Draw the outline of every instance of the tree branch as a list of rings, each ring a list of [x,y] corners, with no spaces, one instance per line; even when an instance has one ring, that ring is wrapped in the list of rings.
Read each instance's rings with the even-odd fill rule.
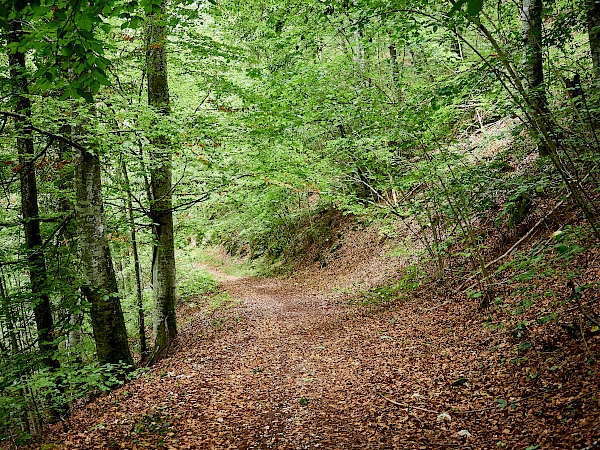
[[[54,223],[59,222],[64,220],[65,216],[63,214],[58,216],[46,217],[32,217],[26,220],[20,220],[16,222],[0,222],[0,227],[13,227],[20,226],[27,222],[35,221],[45,223]]]
[[[40,128],[30,124],[27,125],[34,131],[62,142],[66,144],[71,146],[76,149],[84,152],[88,151],[85,147],[63,136]],[[10,117],[22,120],[29,120],[29,117],[24,115],[4,110],[0,110],[0,114],[6,117]]]

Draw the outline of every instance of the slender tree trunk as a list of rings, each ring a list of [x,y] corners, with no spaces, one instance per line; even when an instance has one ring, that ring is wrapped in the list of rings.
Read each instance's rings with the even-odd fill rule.
[[[33,161],[34,155],[34,145],[32,131],[28,119],[15,119],[19,135],[16,142],[20,166],[21,213],[24,225],[25,244],[33,302],[33,307],[38,336],[39,348],[45,365],[54,368],[59,368],[59,363],[52,355],[59,349],[54,342],[54,326],[49,295],[47,289],[47,278],[45,257],[41,247],[43,243],[40,229],[36,174]],[[25,54],[16,50],[14,53],[9,52],[10,75],[15,84],[16,112],[27,117],[31,117],[31,103],[28,97],[28,81],[25,74]],[[19,43],[23,32],[21,22],[15,19],[11,24],[10,29],[9,43]]]
[[[587,12],[587,24],[589,39],[594,75],[594,85],[596,89],[600,88],[600,3],[596,0],[586,0]]]
[[[150,211],[155,239],[152,264],[152,274],[155,312],[153,324],[155,339],[152,361],[157,360],[177,334],[175,311],[175,262],[173,234],[171,155],[166,136],[160,135],[152,140],[150,185],[152,197]],[[165,14],[165,5],[163,1],[160,15],[152,15],[148,17],[146,65],[148,85],[148,104],[164,117],[170,114],[170,102],[167,75],[166,28],[163,22]]]
[[[462,45],[460,38],[458,38],[458,28],[455,24],[454,28],[454,32],[452,35],[452,41],[451,45],[452,49],[457,55],[461,60],[464,59]]]
[[[398,91],[400,80],[400,72],[397,54],[396,43],[391,43],[388,48],[390,53],[390,63],[392,75],[392,80],[394,92]]]
[[[148,350],[145,329],[145,319],[143,305],[140,264],[134,218],[132,196],[129,178],[125,161],[122,161],[122,171],[127,190],[127,199],[128,219],[130,228],[132,248],[134,260],[134,269],[136,281],[137,313],[138,311],[138,331],[140,343],[140,350],[141,360],[143,361],[148,354]]]
[[[97,354],[100,364],[114,364],[123,363],[133,367],[133,361],[129,348],[127,335],[118,292],[117,283],[106,232],[101,185],[100,161],[98,155],[89,151],[82,151],[77,154],[75,169],[76,197],[76,209],[79,237],[79,246],[85,283],[83,290],[91,306],[91,319]]]
[[[523,42],[524,48],[524,76],[525,86],[530,99],[530,105],[536,112],[539,116],[545,116],[547,112],[546,94],[544,84],[543,62],[542,39],[542,11],[543,7],[542,0],[523,0],[521,13]],[[540,156],[548,156],[548,150],[546,145],[540,143]]]
[[[81,297],[79,294],[76,301],[72,303],[67,300],[69,293],[63,297],[63,305],[66,305],[69,316],[69,328],[67,340],[65,345],[69,353],[81,364],[82,358],[77,354],[77,350],[81,343],[83,336],[81,328],[84,318],[83,312],[80,312],[81,308]],[[77,235],[75,230],[66,229],[57,236],[57,247],[62,247],[71,246],[71,249],[76,251],[77,241],[65,239],[70,235]],[[75,206],[67,195],[61,195],[58,200],[58,210],[65,213],[70,213],[75,210]],[[70,172],[67,174],[61,174],[57,187],[59,191],[68,191],[73,184],[73,176]],[[71,148],[67,143],[61,142],[59,145],[59,159],[63,161],[72,159]],[[73,127],[68,124],[63,124],[60,129],[61,136],[73,136],[76,132],[80,134],[81,127]],[[74,273],[71,268],[65,266],[63,278],[66,278],[67,283],[74,283]]]
[[[4,317],[10,342],[10,349],[13,355],[17,355],[20,351],[19,343],[18,342],[14,323],[13,322],[13,315],[11,309],[10,300],[8,297],[4,272],[0,267],[0,312]]]

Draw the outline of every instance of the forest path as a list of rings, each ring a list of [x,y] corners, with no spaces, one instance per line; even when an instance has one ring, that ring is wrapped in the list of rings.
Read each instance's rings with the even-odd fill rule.
[[[78,449],[106,448],[235,449],[363,449],[498,448],[498,441],[506,448],[521,448],[548,440],[556,444],[542,448],[573,448],[572,441],[585,442],[585,436],[573,437],[572,423],[561,421],[562,403],[543,404],[543,416],[530,415],[537,405],[527,403],[544,392],[531,380],[499,362],[503,353],[510,354],[510,345],[483,331],[476,305],[414,297],[395,304],[393,308],[367,312],[362,308],[349,307],[334,278],[319,276],[319,271],[300,273],[288,278],[235,277],[213,267],[209,268],[221,282],[221,298],[229,298],[224,307],[197,307],[198,302],[183,303],[179,309],[180,334],[169,355],[144,375],[87,406],[70,420],[70,431],[55,430],[48,436],[59,448]],[[561,395],[567,398],[590,394],[566,382]],[[519,402],[516,410],[500,409],[497,400],[511,397]],[[599,417],[597,407],[582,418],[589,421]]]

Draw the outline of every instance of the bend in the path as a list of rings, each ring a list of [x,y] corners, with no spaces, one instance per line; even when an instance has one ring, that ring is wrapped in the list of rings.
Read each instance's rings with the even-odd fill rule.
[[[572,448],[573,442],[583,443],[594,431],[560,419],[564,406],[559,397],[555,404],[544,403],[543,416],[535,415],[535,404],[522,401],[515,409],[498,410],[495,398],[534,398],[539,380],[524,382],[511,366],[502,364],[502,352],[509,352],[511,347],[482,328],[476,303],[444,302],[434,311],[424,298],[411,298],[380,314],[364,314],[336,304],[335,279],[286,278],[225,277],[216,271],[224,290],[243,303],[238,309],[221,313],[241,315],[231,328],[220,328],[201,310],[193,309],[171,355],[151,370],[149,374],[87,407],[74,421],[75,431],[61,435],[62,447],[71,449],[106,448],[109,442],[115,448],[155,448],[159,444],[176,449],[297,449],[336,448],[363,449],[461,448],[495,449],[500,439],[507,448],[522,448],[539,443],[549,443],[543,448]],[[560,395],[585,403],[588,419],[600,424],[599,404],[591,402],[593,382],[582,386],[565,383]],[[562,447],[551,447],[555,439],[569,439]],[[472,436],[467,442],[457,432],[466,429]],[[465,385],[451,386],[459,377],[469,381]],[[385,400],[380,394],[388,396],[404,408]],[[571,364],[580,363],[582,358],[573,357]],[[474,414],[460,414],[468,410],[482,411]],[[452,421],[439,417],[446,412]],[[499,348],[495,354],[486,349]],[[573,431],[582,433],[572,438]]]

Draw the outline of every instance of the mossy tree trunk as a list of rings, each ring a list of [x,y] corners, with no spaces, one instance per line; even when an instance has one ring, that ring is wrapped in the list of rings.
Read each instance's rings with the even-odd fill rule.
[[[91,306],[91,319],[98,360],[102,364],[116,364],[123,363],[133,368],[133,360],[130,352],[124,320],[105,225],[101,184],[100,160],[97,154],[90,151],[79,151],[76,160],[75,173],[76,195],[76,210],[79,238],[79,246],[85,283],[84,292]]]
[[[543,30],[542,25],[542,13],[543,7],[542,0],[523,0],[521,13],[523,42],[524,48],[524,77],[527,93],[530,99],[530,107],[535,110],[535,113],[541,117],[547,116],[547,103],[544,83],[543,62],[542,34]],[[540,155],[547,156],[549,151],[546,145],[540,143]]]
[[[177,334],[175,311],[175,262],[173,234],[171,149],[166,134],[159,134],[152,139],[152,148],[150,153],[151,165],[151,177],[150,184],[151,196],[150,215],[153,222],[154,242],[152,269],[154,304],[154,316],[153,325],[155,340],[152,361],[160,357],[171,341]],[[148,89],[148,104],[159,114],[167,117],[170,113],[170,101],[167,74],[166,31],[165,20],[166,14],[163,1],[160,14],[148,15],[146,62]]]
[[[594,86],[596,89],[600,88],[600,2],[597,0],[586,0],[586,5],[587,13],[586,20],[587,24],[592,61],[593,65],[594,79]]]
[[[127,191],[126,203],[128,214],[128,219],[130,230],[131,243],[134,262],[134,270],[136,282],[136,302],[138,317],[138,332],[140,343],[140,354],[142,362],[148,355],[148,349],[145,330],[145,317],[143,305],[143,300],[141,274],[140,262],[138,248],[138,244],[135,221],[133,209],[133,202],[129,177],[126,163],[124,159],[121,162],[121,167]]]

